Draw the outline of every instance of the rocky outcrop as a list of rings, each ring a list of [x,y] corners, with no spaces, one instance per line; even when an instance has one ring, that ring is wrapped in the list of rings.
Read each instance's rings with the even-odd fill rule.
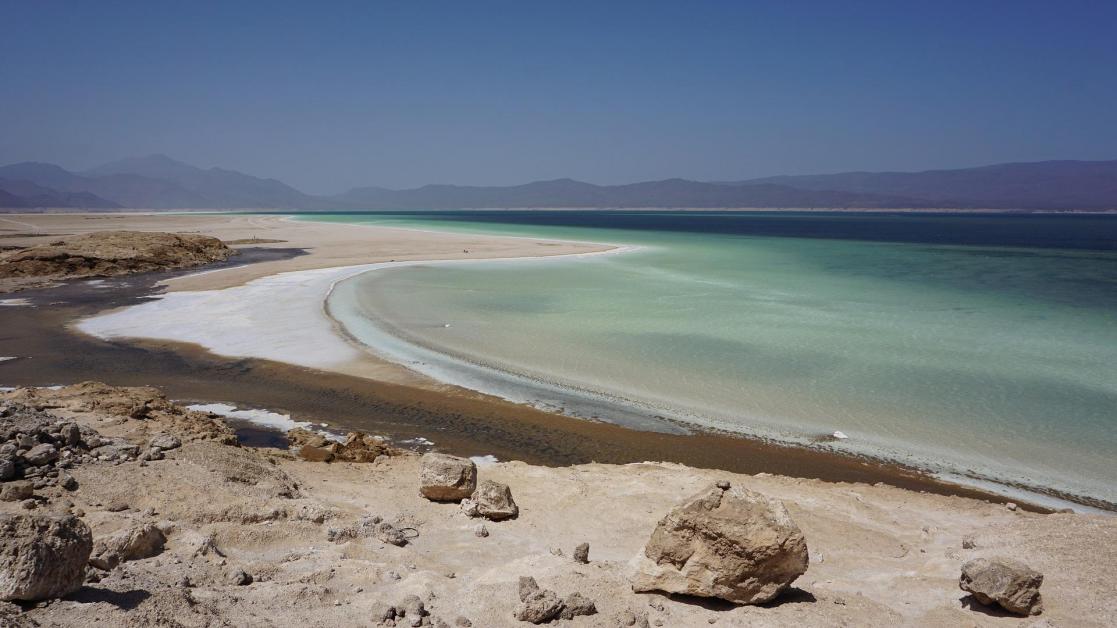
[[[31,497],[34,489],[60,484],[69,491],[76,487],[76,482],[65,471],[97,457],[97,448],[106,446],[107,441],[90,428],[81,429],[75,424],[23,404],[6,401],[0,413],[0,489],[0,500],[14,501]]]
[[[597,610],[594,601],[577,592],[573,592],[563,599],[563,607],[559,614],[560,619],[570,620],[577,616],[585,616],[597,614]]]
[[[75,278],[116,276],[142,272],[191,267],[226,259],[236,252],[216,238],[198,234],[178,234],[154,232],[105,231],[70,237],[46,244],[0,254],[0,280],[14,279],[19,286],[19,280],[36,279],[58,280]]]
[[[558,617],[563,607],[562,601],[554,591],[540,588],[534,579],[530,577],[520,577],[518,589],[521,602],[514,614],[515,618],[520,621],[536,624],[544,623]]]
[[[597,613],[595,602],[578,592],[573,592],[563,599],[555,591],[540,588],[533,577],[519,577],[518,594],[521,602],[513,614],[518,621],[540,624],[557,619],[572,619],[577,616],[593,615]]]
[[[997,605],[1009,612],[1020,615],[1038,615],[1044,610],[1039,589],[1044,579],[1042,574],[1017,561],[1000,558],[989,559],[981,558],[966,562],[962,568],[959,585],[962,590],[971,593],[978,602],[985,605]]]
[[[93,546],[91,533],[87,525],[74,516],[0,515],[0,601],[31,601],[61,597],[81,587],[86,564]]]
[[[302,459],[313,462],[329,462],[333,461],[367,463],[373,462],[380,456],[397,455],[402,451],[387,444],[383,439],[359,432],[349,432],[343,442],[331,441],[325,435],[302,428],[294,428],[287,433],[289,447]]]
[[[433,501],[458,501],[470,497],[477,487],[477,468],[472,460],[439,453],[427,453],[421,457],[419,476],[419,489],[422,496]]]
[[[100,569],[107,570],[113,569],[119,564],[126,561],[142,559],[158,555],[163,550],[166,540],[164,533],[158,528],[151,524],[142,524],[116,534],[106,539],[99,539],[96,543],[90,559],[90,564]]]
[[[462,501],[461,506],[464,513],[471,517],[483,517],[496,521],[512,518],[518,516],[518,507],[512,497],[510,489],[507,485],[489,480],[483,480],[477,487],[470,497]]]
[[[142,420],[159,419],[162,432],[177,438],[180,443],[201,440],[211,440],[230,445],[237,444],[236,433],[214,414],[187,410],[174,404],[159,390],[151,387],[119,387],[93,381],[87,381],[58,389],[22,388],[0,394],[0,400],[6,400],[36,411],[47,411],[58,409],[78,413],[88,413]],[[78,440],[91,449],[110,442],[107,438],[102,442],[97,442],[96,433],[85,427],[69,426],[47,413],[45,421],[59,424],[57,434],[70,446],[76,445]]]
[[[761,604],[771,601],[807,570],[808,562],[807,544],[802,533],[780,502],[741,488],[729,488],[711,487],[672,510],[659,522],[643,552],[634,562],[633,591],[657,591],[718,598],[739,604]]]
[[[382,542],[401,547],[407,544],[408,540],[403,531],[384,521],[378,516],[363,517],[353,524],[342,528],[330,528],[327,532],[327,537],[331,542],[340,543],[355,539],[372,537]]]

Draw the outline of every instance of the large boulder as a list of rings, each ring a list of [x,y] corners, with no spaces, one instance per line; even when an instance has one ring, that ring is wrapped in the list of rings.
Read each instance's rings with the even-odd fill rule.
[[[31,601],[62,597],[81,587],[86,565],[93,546],[91,531],[86,524],[74,516],[32,515],[8,515],[0,515],[0,601]]]
[[[477,485],[477,471],[475,463],[471,460],[440,453],[427,453],[421,457],[419,474],[420,492],[422,496],[434,501],[458,501],[470,497]]]
[[[808,568],[808,550],[804,536],[781,503],[757,493],[723,484],[705,490],[671,511],[658,524],[644,550],[634,561],[633,591],[657,591],[718,598],[739,604],[761,604],[773,600]]]
[[[989,559],[979,558],[965,563],[962,568],[959,585],[961,589],[972,594],[977,601],[985,605],[997,605],[1012,613],[1026,616],[1039,614],[1043,611],[1042,600],[1039,589],[1043,581],[1042,574],[1017,561],[1000,558]]]
[[[512,518],[518,516],[518,507],[512,497],[510,489],[507,485],[489,480],[483,480],[477,487],[469,499],[462,501],[462,511],[470,517],[484,517],[495,521]]]

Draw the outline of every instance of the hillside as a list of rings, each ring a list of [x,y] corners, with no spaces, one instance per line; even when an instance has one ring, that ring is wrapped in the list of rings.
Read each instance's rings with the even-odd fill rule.
[[[334,196],[311,196],[275,179],[258,177],[222,168],[201,169],[159,154],[117,161],[75,174],[53,164],[26,162],[0,167],[0,207],[15,209],[36,207],[167,209],[268,209],[318,211],[343,210],[422,210],[488,208],[794,208],[815,209],[866,208],[1052,210],[1117,210],[1117,161],[1056,161],[1002,164],[973,168],[916,172],[856,172],[822,175],[789,175],[729,182],[703,182],[677,178],[620,185],[597,185],[566,178],[509,186],[429,185],[403,190],[362,186]]]
[[[995,208],[1047,209],[1111,209],[1117,207],[1117,160],[1111,161],[1055,161],[1001,164],[975,168],[927,171],[914,173],[894,172],[853,172],[827,175],[781,176],[743,181],[736,184],[749,187],[759,184],[776,184],[804,190],[823,190],[876,195],[892,195],[916,199],[924,203]]]

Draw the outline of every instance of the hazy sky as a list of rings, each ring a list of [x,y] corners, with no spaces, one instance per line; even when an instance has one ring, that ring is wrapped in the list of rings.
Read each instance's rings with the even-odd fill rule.
[[[160,152],[200,166],[220,166],[280,179],[310,192],[334,192],[358,185],[411,186],[427,183],[509,184],[567,176],[600,184],[672,177],[713,180],[859,169],[925,169],[1021,160],[1117,158],[1117,3],[1009,0],[840,2],[482,2],[227,2],[0,0],[0,163],[37,159],[77,170],[118,158]]]

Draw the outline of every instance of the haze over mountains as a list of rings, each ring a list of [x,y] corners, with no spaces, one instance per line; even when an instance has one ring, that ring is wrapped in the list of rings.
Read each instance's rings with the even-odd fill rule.
[[[630,208],[973,208],[1037,210],[1086,210],[1117,209],[1117,161],[1054,161],[1000,164],[984,167],[916,172],[855,172],[825,175],[781,176],[730,182],[704,182],[676,179],[605,186],[563,179],[500,187],[433,185],[403,190],[362,186],[334,196],[311,196],[276,180],[219,168],[201,169],[158,154],[113,162],[81,172],[71,172],[51,163],[25,162],[0,167],[0,207],[8,211],[42,208],[75,208],[95,210],[134,209],[168,210],[173,209],[386,210],[570,207]]]

